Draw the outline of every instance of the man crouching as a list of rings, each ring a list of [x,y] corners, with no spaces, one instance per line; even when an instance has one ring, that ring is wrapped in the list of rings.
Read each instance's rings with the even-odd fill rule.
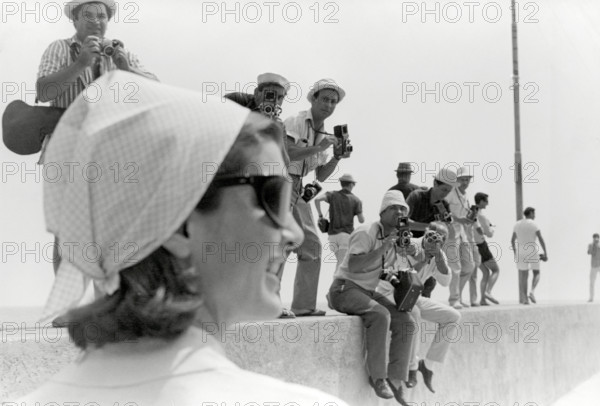
[[[407,380],[413,336],[417,328],[410,313],[396,311],[395,305],[383,295],[375,291],[382,273],[387,270],[395,270],[399,267],[397,251],[401,249],[395,244],[398,237],[396,227],[398,218],[407,215],[408,207],[401,192],[393,190],[384,195],[380,210],[380,221],[369,224],[362,225],[351,234],[347,254],[335,273],[333,282],[328,293],[328,298],[332,308],[343,313],[360,316],[366,328],[367,363],[370,383],[373,387],[377,396],[387,399],[394,397],[399,403],[404,404],[401,382]],[[391,340],[388,334],[391,329]]]

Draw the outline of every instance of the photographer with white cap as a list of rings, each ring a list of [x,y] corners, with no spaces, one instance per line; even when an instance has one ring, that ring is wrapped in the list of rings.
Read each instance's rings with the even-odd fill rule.
[[[284,260],[286,248],[301,241],[302,233],[289,212],[291,190],[288,178],[272,171],[271,163],[283,164],[280,150],[281,128],[269,120],[233,103],[146,80],[141,81],[137,103],[115,103],[108,90],[115,84],[133,79],[131,74],[115,71],[98,80],[104,96],[94,104],[78,98],[60,121],[48,150],[48,160],[61,167],[65,162],[92,163],[99,170],[93,181],[80,172],[43,185],[47,228],[72,248],[64,255],[45,309],[46,318],[65,313],[71,339],[83,352],[81,357],[18,403],[27,405],[57,403],[113,405],[125,402],[139,406],[170,405],[200,405],[210,400],[220,404],[296,404],[302,406],[345,403],[330,394],[243,370],[227,359],[219,339],[202,329],[211,326],[212,332],[230,331],[234,323],[250,320],[268,320],[280,314],[277,271]],[[268,254],[236,260],[220,251],[231,253],[232,246],[269,246]],[[90,304],[81,304],[81,299],[90,280],[104,293]],[[127,163],[136,170],[126,171]]]
[[[398,402],[405,405],[401,381],[408,381],[410,354],[416,326],[410,312],[399,312],[394,304],[382,294],[375,291],[383,273],[400,271],[402,267],[400,251],[405,249],[397,246],[398,232],[396,226],[399,218],[407,215],[409,209],[401,192],[393,190],[385,193],[379,211],[380,221],[359,226],[350,236],[348,253],[334,275],[334,280],[329,290],[328,297],[331,307],[339,312],[360,316],[366,329],[367,364],[370,383],[373,387],[377,396],[388,399],[395,397]],[[391,340],[387,331],[391,330]]]
[[[280,117],[282,111],[281,107],[284,101],[290,85],[289,81],[284,77],[278,74],[272,73],[264,73],[257,76],[257,86],[252,94],[248,93],[237,92],[227,93],[224,97],[237,103],[251,110],[262,114],[282,124]],[[289,164],[289,157],[285,145],[287,141],[284,128],[283,134],[285,138],[282,143],[282,153],[284,156],[284,162],[287,168]]]
[[[331,79],[323,79],[316,82],[306,96],[311,105],[311,109],[301,112],[296,116],[287,118],[284,122],[288,137],[287,147],[291,161],[288,170],[293,182],[292,201],[294,217],[303,229],[305,236],[304,242],[297,250],[298,258],[291,313],[284,312],[283,316],[325,316],[325,311],[316,308],[317,293],[320,273],[322,248],[309,202],[320,190],[320,185],[314,184],[303,186],[303,178],[314,171],[316,180],[323,182],[333,173],[340,160],[350,156],[350,150],[342,155],[329,154],[329,148],[338,142],[336,136],[325,131],[325,120],[331,116],[346,94],[344,90]]]
[[[117,40],[107,42],[105,35],[108,23],[115,11],[116,3],[112,0],[77,0],[65,2],[64,13],[73,23],[76,32],[73,37],[54,41],[48,46],[43,55],[39,67],[36,87],[37,99],[42,102],[50,102],[52,106],[67,108],[84,89],[105,72],[117,69],[127,71],[156,80],[155,76],[146,70],[139,61],[136,55],[125,49],[122,42]],[[109,43],[109,52],[105,46]]]
[[[347,252],[350,234],[354,231],[354,217],[357,216],[359,223],[364,223],[364,217],[362,211],[362,203],[360,199],[352,193],[357,182],[351,174],[344,174],[339,179],[342,188],[338,191],[328,192],[315,198],[315,205],[320,221],[324,220],[321,208],[321,203],[326,202],[329,206],[328,240],[330,243],[330,249],[335,253],[337,262],[336,269],[340,265]]]

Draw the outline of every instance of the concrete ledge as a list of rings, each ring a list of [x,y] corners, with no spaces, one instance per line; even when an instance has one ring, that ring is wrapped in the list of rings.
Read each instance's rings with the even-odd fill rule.
[[[492,406],[546,406],[600,371],[600,350],[597,343],[600,332],[600,304],[582,304],[576,305],[496,306],[492,308],[465,310],[460,324],[459,335],[445,338],[454,342],[445,365],[433,364],[435,394],[428,392],[420,381],[416,388],[405,390],[407,400],[419,406],[487,405]],[[228,356],[241,367],[289,381],[309,385],[337,395],[352,405],[361,406],[398,403],[377,399],[367,383],[364,352],[364,332],[359,317],[328,316],[257,323],[240,324],[223,332],[217,337],[224,342]],[[78,352],[69,341],[66,330],[41,326],[21,328],[17,323],[2,323],[2,372],[0,376],[0,400],[11,400],[32,390],[43,383],[50,376],[77,357]],[[434,334],[434,325],[425,322],[417,333],[417,339],[427,343],[422,345],[422,353],[427,350]],[[216,325],[204,325],[207,334],[215,335]]]

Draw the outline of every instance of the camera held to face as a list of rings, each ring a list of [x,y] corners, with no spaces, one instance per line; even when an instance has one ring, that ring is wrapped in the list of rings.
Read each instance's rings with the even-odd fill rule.
[[[352,152],[353,151],[353,147],[350,142],[348,132],[348,127],[345,123],[344,125],[340,125],[334,126],[334,134],[338,140],[337,146],[334,146],[334,155],[340,157]]]
[[[271,90],[266,90],[266,88],[263,92],[263,101],[258,107],[262,114],[267,116],[272,119],[278,118],[282,111],[281,107],[277,103],[277,95],[275,91]]]
[[[452,222],[452,218],[451,214],[446,208],[442,202],[440,201],[441,202],[434,203],[434,210],[438,213],[434,215],[436,221],[440,221],[446,223],[450,223]]]
[[[398,218],[396,228],[398,232],[398,238],[396,242],[400,248],[406,248],[410,247],[412,234],[409,229],[409,218],[405,216]]]
[[[302,196],[301,195],[302,199],[306,202],[308,202],[311,200],[322,190],[322,187],[316,180],[304,186],[304,190]]]
[[[102,39],[100,43],[100,54],[103,56],[107,56],[112,57],[114,54],[117,47],[122,47],[123,45],[122,41],[116,40]]]

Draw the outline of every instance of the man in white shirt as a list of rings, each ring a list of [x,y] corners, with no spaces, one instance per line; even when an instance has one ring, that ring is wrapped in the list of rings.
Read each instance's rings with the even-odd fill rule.
[[[325,120],[331,116],[345,96],[345,91],[331,79],[322,79],[315,83],[307,95],[312,108],[301,112],[296,116],[287,118],[284,122],[288,137],[287,145],[290,161],[288,172],[293,182],[292,198],[293,216],[303,230],[305,237],[301,246],[296,249],[298,258],[291,312],[284,309],[282,317],[307,316],[325,316],[325,311],[316,308],[316,301],[321,265],[321,244],[309,202],[317,193],[313,192],[310,199],[306,192],[311,189],[303,182],[303,178],[314,171],[315,180],[323,182],[333,173],[341,159],[349,157],[349,153],[344,155],[336,155],[329,152],[331,145],[337,145],[337,137],[325,131]]]
[[[525,218],[520,220],[515,224],[511,241],[511,246],[515,254],[515,259],[519,273],[519,300],[521,304],[528,305],[530,301],[536,304],[536,299],[534,293],[535,289],[539,282],[540,278],[540,260],[547,261],[547,252],[545,242],[538,227],[534,221],[535,217],[535,209],[531,207],[527,207],[524,211]],[[531,293],[527,295],[528,272],[531,267],[533,274]],[[543,251],[541,254],[536,239],[538,239]]]
[[[449,205],[453,220],[449,227],[453,227],[447,246],[448,259],[452,272],[449,301],[449,305],[459,310],[463,307],[470,307],[468,303],[462,301],[462,292],[467,282],[470,281],[470,306],[479,306],[477,300],[476,277],[471,279],[475,270],[473,225],[475,220],[467,218],[471,207],[466,191],[473,176],[469,167],[460,167],[457,172],[457,180],[458,184],[445,198]]]

